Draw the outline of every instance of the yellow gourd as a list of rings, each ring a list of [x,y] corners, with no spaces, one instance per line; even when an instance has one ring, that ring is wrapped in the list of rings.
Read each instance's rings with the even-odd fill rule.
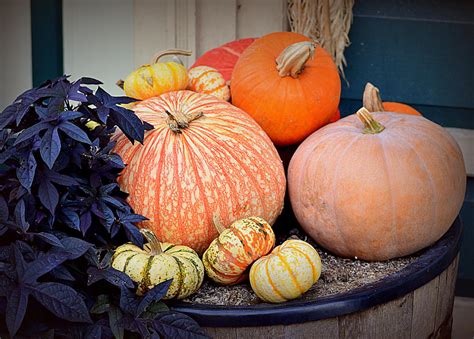
[[[214,222],[220,234],[218,238],[214,239],[207,250],[203,253],[203,262],[207,275],[214,281],[223,285],[228,285],[237,283],[247,278],[244,273],[249,265],[257,259],[266,254],[272,249],[275,243],[275,235],[270,225],[263,219],[259,217],[250,217],[233,222],[230,227],[226,229],[214,218]]]
[[[139,284],[137,293],[142,294],[160,283],[173,278],[173,280],[164,299],[169,299],[173,298],[182,299],[192,294],[198,290],[202,283],[204,278],[204,267],[196,252],[188,247],[175,245],[168,243],[160,243],[152,231],[145,229],[139,230],[149,242],[142,249],[130,243],[119,246],[116,250],[112,258],[112,267],[127,274],[131,279]]]
[[[230,90],[222,74],[214,68],[206,66],[198,66],[189,70],[188,74],[189,80],[189,84],[188,89],[199,93],[203,93],[207,94],[212,95],[222,100],[227,101],[230,99]]]
[[[278,303],[294,299],[299,297],[312,287],[319,279],[321,272],[321,260],[316,250],[309,244],[301,240],[287,240],[281,245],[276,247],[270,254],[259,259],[253,264],[250,270],[250,282],[253,290],[259,298],[265,301],[273,303]]]
[[[154,58],[152,64],[143,65],[136,70],[129,74],[125,80],[117,82],[118,86],[123,87],[126,95],[135,99],[142,100],[160,95],[167,92],[186,89],[188,82],[188,77],[186,68],[181,64],[175,61],[165,62],[159,62],[160,58],[166,55],[191,55],[190,51],[179,50],[175,49],[171,49],[160,53]]]

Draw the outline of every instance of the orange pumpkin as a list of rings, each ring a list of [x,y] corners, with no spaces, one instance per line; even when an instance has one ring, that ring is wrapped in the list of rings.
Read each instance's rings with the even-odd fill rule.
[[[184,90],[166,93],[137,103],[133,109],[140,118],[152,124],[156,128],[146,133],[143,147],[139,144],[132,145],[123,134],[118,137],[115,152],[122,156],[127,166],[119,178],[120,187],[129,193],[128,201],[135,211],[150,218],[139,226],[152,229],[160,240],[190,247],[201,254],[218,235],[213,222],[213,214],[219,215],[222,223],[229,224],[235,220],[258,214],[272,225],[282,210],[286,183],[282,162],[270,139],[251,117],[236,107],[212,96]]]
[[[384,260],[410,254],[434,243],[448,230],[462,206],[466,184],[466,174],[462,154],[454,139],[440,126],[420,116],[383,112],[372,115],[363,107],[359,112],[329,125],[314,133],[301,144],[291,160],[288,171],[289,196],[293,210],[300,224],[313,239],[332,252],[345,257],[356,257],[368,260]]]
[[[395,102],[383,102],[378,88],[374,86],[370,83],[367,83],[363,94],[363,106],[370,112],[383,112],[383,111],[400,113],[412,115],[423,115],[412,107],[406,104]]]
[[[256,260],[270,252],[273,248],[275,243],[275,235],[270,225],[263,219],[259,217],[250,217],[244,219],[238,220],[232,223],[229,228],[225,228],[216,217],[215,222],[219,235],[210,245],[208,249],[204,252],[202,259],[207,275],[214,281],[220,284],[225,285],[235,284],[243,280],[248,276],[245,273],[246,269]]]
[[[310,134],[320,127],[328,123],[337,109],[340,97],[341,86],[337,69],[330,55],[322,48],[303,35],[290,32],[277,32],[265,36],[252,43],[244,52],[238,61],[233,71],[231,83],[231,91],[232,103],[251,115],[262,127],[276,145],[284,146],[300,142]]]

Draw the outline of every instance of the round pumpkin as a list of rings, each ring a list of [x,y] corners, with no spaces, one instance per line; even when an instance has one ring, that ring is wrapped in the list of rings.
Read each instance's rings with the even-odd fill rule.
[[[313,132],[330,121],[337,109],[340,97],[341,86],[338,71],[330,55],[321,47],[303,35],[290,32],[277,32],[265,36],[257,40],[245,50],[235,66],[231,82],[231,91],[232,103],[252,116],[265,131],[276,145],[283,146],[300,142]]]
[[[199,93],[203,93],[207,94],[212,95],[222,100],[227,101],[230,99],[230,90],[223,76],[215,69],[211,67],[205,66],[198,66],[188,71],[189,82],[188,89]]]
[[[175,61],[165,62],[159,62],[160,58],[167,55],[191,55],[191,51],[176,50],[172,49],[159,53],[153,60],[152,65],[143,65],[128,75],[124,82],[120,81],[116,83],[123,88],[126,95],[135,99],[142,100],[163,94],[167,92],[186,89],[188,82],[188,77],[186,68],[181,64]]]
[[[137,246],[130,243],[119,246],[115,251],[111,263],[112,267],[127,274],[131,279],[139,284],[137,294],[142,294],[148,290],[161,283],[168,280],[173,279],[164,299],[169,299],[173,298],[182,299],[192,294],[198,290],[202,283],[204,278],[204,267],[196,252],[190,248],[185,246],[178,246],[168,243],[160,243],[154,234],[150,231],[146,229],[141,229],[142,233],[148,241],[143,250]]]
[[[223,76],[226,82],[230,81],[233,69],[240,56],[247,47],[257,39],[254,38],[245,38],[226,43],[216,48],[210,50],[206,52],[200,57],[196,61],[191,67],[191,69],[198,66],[207,66],[212,67],[219,71]]]
[[[204,253],[202,259],[207,274],[213,281],[223,285],[228,285],[238,283],[246,278],[245,272],[248,266],[252,264],[255,260],[268,253],[274,247],[275,241],[275,235],[270,225],[263,219],[259,217],[250,217],[233,222],[229,228],[224,228],[216,219],[216,226],[220,235],[210,244],[208,249]]]
[[[317,282],[321,274],[322,266],[320,257],[316,250],[309,244],[301,240],[287,240],[281,245],[276,247],[270,254],[259,259],[253,264],[250,270],[250,281],[252,289],[259,298],[267,302],[278,303],[297,298],[301,296]]]
[[[442,127],[420,116],[384,112],[371,114],[363,107],[357,113],[325,127],[313,134],[301,144],[290,161],[288,172],[289,198],[297,219],[305,231],[317,242],[332,252],[345,257],[356,257],[366,260],[383,260],[408,255],[434,243],[447,231],[459,212],[463,202],[466,184],[466,175],[462,153],[455,141]]]
[[[363,95],[363,106],[370,112],[383,112],[381,111],[393,112],[412,115],[423,115],[412,107],[406,104],[401,103],[397,102],[383,102],[378,88],[374,86],[370,83],[367,83]]]
[[[122,189],[129,193],[128,201],[135,211],[150,219],[140,226],[152,229],[158,237],[164,241],[190,246],[201,255],[218,234],[213,222],[213,215],[219,215],[222,223],[229,224],[235,220],[258,214],[272,225],[282,210],[286,185],[285,173],[277,151],[266,134],[251,117],[233,105],[212,96],[188,91],[170,92],[138,103],[133,108],[138,116],[154,126],[153,130],[146,132],[143,145],[130,143],[124,135],[118,135],[115,150],[127,165],[118,180]]]

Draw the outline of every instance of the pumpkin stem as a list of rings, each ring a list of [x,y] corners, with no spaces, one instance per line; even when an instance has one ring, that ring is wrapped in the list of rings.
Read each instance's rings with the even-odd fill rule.
[[[373,118],[373,117],[368,110],[364,107],[362,107],[355,113],[358,117],[363,123],[365,127],[363,131],[363,133],[370,134],[377,134],[381,132],[385,129],[385,127]]]
[[[160,241],[158,239],[155,234],[151,231],[147,229],[140,229],[140,232],[145,238],[148,241],[150,249],[150,254],[153,255],[161,254],[163,252]]]
[[[277,58],[275,63],[277,64],[276,68],[281,78],[289,75],[294,78],[297,78],[302,71],[306,63],[309,59],[313,57],[316,48],[316,44],[311,41],[304,41],[302,42],[294,43],[283,50]]]
[[[176,133],[181,133],[183,128],[184,129],[188,127],[190,122],[197,119],[203,115],[203,112],[194,112],[189,114],[185,114],[181,112],[177,111],[176,111],[172,113],[167,110],[164,112],[168,115],[167,122],[168,125],[171,130]]]
[[[373,85],[369,82],[368,82],[365,87],[363,95],[363,107],[364,107],[370,112],[382,112],[384,111],[382,99],[381,98],[379,89]]]
[[[116,84],[119,88],[120,87],[123,91],[124,87],[124,80],[121,79],[117,81]]]
[[[162,51],[157,53],[153,58],[151,64],[158,63],[160,58],[167,55],[181,55],[188,56],[192,55],[192,51],[187,50],[175,49],[167,49],[169,50]]]
[[[215,227],[218,232],[218,234],[221,234],[226,228],[219,220],[219,219],[216,214],[215,216],[214,214],[213,218],[213,222]]]

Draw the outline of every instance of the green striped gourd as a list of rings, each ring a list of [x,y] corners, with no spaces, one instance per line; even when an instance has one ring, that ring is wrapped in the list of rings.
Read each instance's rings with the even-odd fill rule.
[[[170,279],[173,279],[169,289],[164,299],[169,299],[173,298],[182,299],[192,294],[198,290],[202,283],[204,278],[204,267],[199,257],[195,251],[186,246],[175,245],[168,243],[160,243],[153,232],[143,228],[140,232],[147,238],[148,243],[144,245],[144,250],[130,243],[119,246],[116,250],[112,258],[112,267],[127,274],[131,279],[139,284],[137,293],[142,294],[160,283]]]

